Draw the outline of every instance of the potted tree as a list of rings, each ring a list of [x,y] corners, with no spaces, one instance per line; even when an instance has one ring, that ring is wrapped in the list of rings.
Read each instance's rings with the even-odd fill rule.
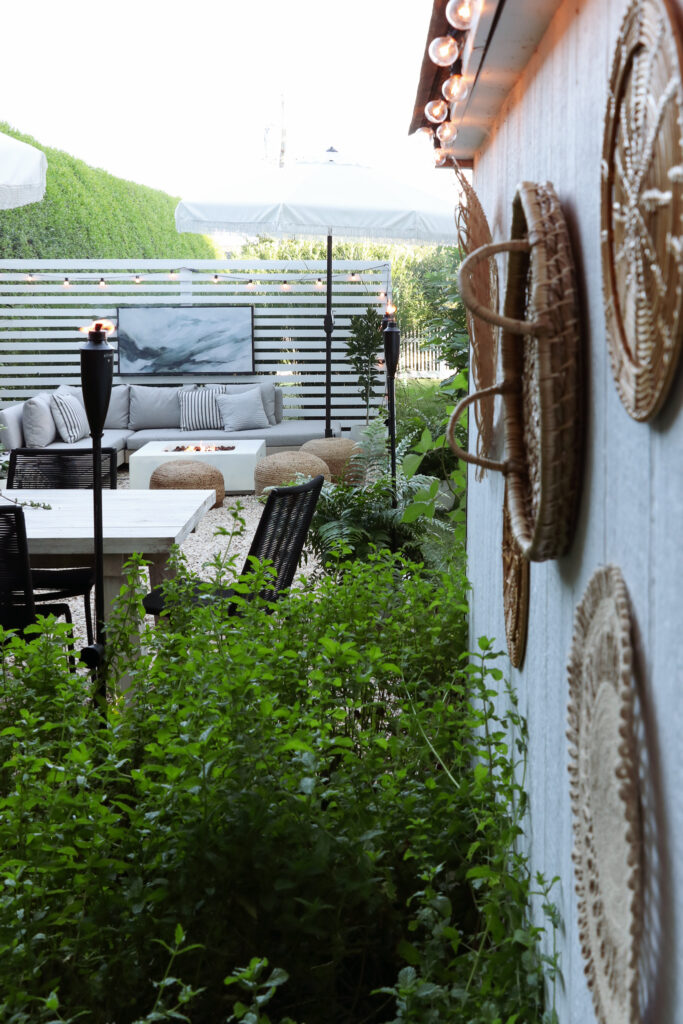
[[[347,359],[357,375],[358,391],[365,406],[365,424],[352,427],[351,432],[352,437],[369,424],[371,400],[378,394],[381,381],[381,374],[378,362],[382,342],[381,331],[381,317],[375,308],[368,307],[365,313],[352,316],[350,320],[351,335],[347,342],[346,351]]]

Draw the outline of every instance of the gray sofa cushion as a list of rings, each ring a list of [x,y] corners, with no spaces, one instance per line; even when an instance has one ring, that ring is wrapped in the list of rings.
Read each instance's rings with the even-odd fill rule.
[[[145,444],[151,441],[174,441],[181,443],[203,440],[214,441],[229,441],[239,439],[263,439],[268,447],[283,447],[290,448],[297,447],[309,440],[324,437],[325,427],[324,420],[303,420],[299,421],[284,421],[272,427],[258,429],[237,431],[182,431],[178,429],[151,429],[134,432],[127,438],[127,447],[129,451],[138,450]],[[341,429],[338,424],[332,423],[333,436],[340,436]]]
[[[139,385],[130,385],[130,402],[128,426],[132,431],[161,428],[180,428],[180,407],[178,395],[180,389],[171,387],[154,387]]]
[[[27,447],[44,447],[55,441],[58,436],[57,427],[53,416],[49,394],[41,394],[27,400],[23,406],[23,428],[24,442]]]
[[[242,393],[217,394],[215,399],[222,422],[223,429],[229,432],[263,428],[269,428],[270,424],[263,404],[261,387],[243,389]]]
[[[108,409],[104,425],[104,429],[128,429],[129,415],[130,390],[127,384],[113,386]]]
[[[24,444],[23,427],[23,414],[24,402],[6,407],[0,411],[0,439],[7,450],[22,447]]]
[[[120,429],[108,429],[104,428],[101,443],[102,448],[114,448],[118,451],[124,451],[126,448],[126,443],[132,432]],[[70,448],[88,449],[92,447],[92,438],[88,436],[69,445]],[[58,440],[46,447],[50,448],[65,448],[64,442]]]

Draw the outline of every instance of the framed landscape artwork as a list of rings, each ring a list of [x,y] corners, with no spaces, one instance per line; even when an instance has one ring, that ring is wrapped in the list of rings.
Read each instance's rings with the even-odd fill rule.
[[[225,375],[253,372],[253,306],[139,306],[118,308],[118,358],[120,375],[201,374]]]

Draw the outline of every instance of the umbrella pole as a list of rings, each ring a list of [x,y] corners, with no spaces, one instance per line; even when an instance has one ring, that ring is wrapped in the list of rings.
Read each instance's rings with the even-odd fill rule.
[[[324,320],[324,327],[326,339],[325,384],[325,437],[332,437],[331,420],[331,383],[332,335],[334,324],[332,312],[332,235],[328,233],[327,238],[326,289],[326,314]]]

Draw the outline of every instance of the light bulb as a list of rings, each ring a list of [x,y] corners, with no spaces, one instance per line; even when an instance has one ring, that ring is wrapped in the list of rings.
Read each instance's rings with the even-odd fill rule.
[[[430,122],[437,124],[445,121],[448,114],[448,104],[443,100],[434,100],[427,103],[424,109],[425,115]]]
[[[471,0],[450,0],[446,7],[445,14],[448,21],[453,27],[459,30],[465,30],[469,29],[471,22],[473,13]]]
[[[246,285],[246,289],[253,290],[254,286],[253,280],[249,279]]]
[[[134,283],[137,285],[141,284],[141,278],[139,274],[134,276]]]
[[[217,285],[219,282],[219,276],[216,272],[213,276],[213,283]]]
[[[168,276],[170,280],[176,280],[178,276],[177,272],[175,271],[170,271]]]
[[[63,286],[65,287],[69,287],[70,285],[70,281],[68,277],[65,277],[63,282]]]
[[[434,152],[435,167],[441,167],[446,165],[452,156],[451,152],[442,148],[437,148]]]
[[[464,81],[461,74],[456,74],[446,79],[442,86],[442,94],[446,101],[450,103],[458,102],[466,98],[469,92],[469,88]]]
[[[430,44],[428,50],[428,54],[431,61],[438,66],[443,67],[449,67],[456,59],[458,55],[458,46],[456,40],[450,36],[441,36],[434,39]]]
[[[445,145],[454,140],[458,133],[458,129],[454,122],[449,120],[444,122],[437,127],[436,134],[440,142]]]
[[[102,276],[99,281],[99,287],[102,288],[106,288],[106,282],[105,280]]]
[[[323,286],[323,282],[321,278],[318,278],[315,283],[315,287],[321,290]]]
[[[283,281],[281,287],[283,291],[287,291],[291,290],[291,285],[288,281]]]
[[[35,283],[35,278],[32,274],[28,273],[26,277],[26,283],[31,284]]]
[[[382,291],[379,294],[379,298],[380,302],[386,302],[387,298],[387,296],[386,292]]]

